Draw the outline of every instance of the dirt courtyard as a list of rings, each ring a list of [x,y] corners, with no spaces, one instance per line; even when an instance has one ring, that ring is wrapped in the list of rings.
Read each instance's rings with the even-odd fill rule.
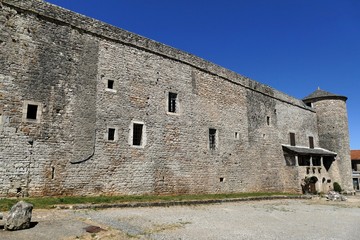
[[[62,239],[66,240],[75,239],[300,239],[360,239],[360,196],[349,196],[347,202],[330,202],[323,199],[301,200],[271,200],[225,203],[218,204],[164,207],[122,208],[117,209],[93,210],[33,210],[33,228],[25,230],[12,232],[0,230],[0,240],[21,240],[26,239],[53,240]],[[100,227],[101,232],[91,233],[86,232],[85,228],[90,226]],[[3,221],[0,221],[0,228],[3,228]]]

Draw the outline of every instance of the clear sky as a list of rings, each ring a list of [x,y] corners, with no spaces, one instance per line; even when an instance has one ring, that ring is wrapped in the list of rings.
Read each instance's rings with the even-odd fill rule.
[[[349,120],[350,136],[350,144],[352,149],[360,149],[360,113],[359,109],[360,99],[360,0],[205,0],[66,0],[46,0],[52,3],[113,25],[193,54],[229,69],[295,97],[301,99],[314,91],[319,87],[325,91],[349,97],[347,103]]]

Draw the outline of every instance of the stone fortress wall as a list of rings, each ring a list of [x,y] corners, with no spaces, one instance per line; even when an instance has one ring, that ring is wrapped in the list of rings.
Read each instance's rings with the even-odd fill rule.
[[[295,133],[297,146],[309,146],[308,138],[313,136],[315,147],[322,147],[318,127],[317,113],[301,101],[257,82],[192,55],[87,17],[74,13],[39,0],[0,0],[0,196],[29,195],[33,196],[56,195],[169,194],[242,192],[266,191],[299,192],[304,174],[297,166],[286,166],[282,145],[290,144],[289,133]],[[340,178],[346,157],[338,155],[331,172],[325,176],[346,185],[351,181],[351,175]],[[339,117],[347,123],[346,113]],[[338,153],[336,146],[328,149]],[[347,110],[344,104],[339,111]]]

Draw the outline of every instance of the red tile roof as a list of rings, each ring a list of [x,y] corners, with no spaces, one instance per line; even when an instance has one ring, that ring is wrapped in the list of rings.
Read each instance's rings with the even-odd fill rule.
[[[351,160],[360,160],[360,150],[351,150]]]

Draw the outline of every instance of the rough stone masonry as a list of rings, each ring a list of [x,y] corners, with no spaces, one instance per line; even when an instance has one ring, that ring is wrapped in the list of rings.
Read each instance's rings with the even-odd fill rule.
[[[0,196],[160,194],[220,193],[270,191],[285,192],[325,192],[331,187],[334,181],[339,182],[344,189],[351,189],[350,156],[347,114],[345,97],[318,90],[303,100],[296,99],[269,87],[192,55],[154,41],[39,0],[0,0]]]

